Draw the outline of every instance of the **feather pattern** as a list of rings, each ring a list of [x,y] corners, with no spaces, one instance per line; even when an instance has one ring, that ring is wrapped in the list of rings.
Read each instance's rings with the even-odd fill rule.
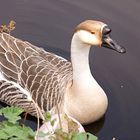
[[[26,41],[23,41],[5,33],[0,33],[0,74],[1,72],[0,79],[0,101],[4,102],[11,105],[19,106],[26,110],[32,115],[36,116],[36,112],[34,104],[28,100],[27,100],[26,96],[29,94],[34,101],[41,110],[42,112],[50,110],[58,104],[63,104],[63,97],[68,83],[72,81],[72,68],[71,63],[63,58],[52,53],[47,52],[41,48],[35,46]]]

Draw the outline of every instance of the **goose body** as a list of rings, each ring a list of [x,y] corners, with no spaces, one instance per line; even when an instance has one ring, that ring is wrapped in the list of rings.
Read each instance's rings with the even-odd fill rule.
[[[0,101],[4,102],[10,105],[19,106],[32,115],[37,117],[36,110],[36,106],[40,109],[43,114],[46,111],[51,110],[56,111],[56,105],[60,106],[59,107],[59,112],[64,112],[73,117],[82,123],[89,123],[97,120],[103,116],[107,108],[108,103],[106,94],[93,77],[90,70],[88,57],[91,45],[96,46],[101,46],[103,42],[103,35],[101,34],[106,34],[105,41],[105,46],[111,46],[111,48],[120,52],[124,52],[123,48],[122,48],[116,44],[113,45],[109,42],[113,41],[107,36],[110,32],[106,24],[98,21],[88,20],[83,22],[76,27],[75,32],[72,38],[71,45],[71,62],[70,62],[63,58],[52,53],[46,51],[33,45],[26,41],[23,41],[5,33],[0,33]]]

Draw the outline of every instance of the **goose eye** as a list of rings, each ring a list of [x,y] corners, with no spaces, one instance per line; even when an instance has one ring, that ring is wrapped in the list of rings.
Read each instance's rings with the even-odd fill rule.
[[[91,34],[95,34],[95,32],[93,31],[91,31]]]

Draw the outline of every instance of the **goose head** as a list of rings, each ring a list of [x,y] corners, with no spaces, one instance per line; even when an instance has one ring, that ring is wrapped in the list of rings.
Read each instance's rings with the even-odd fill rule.
[[[111,28],[110,30],[109,26],[102,22],[93,20],[87,20],[83,22],[78,25],[75,30],[75,34],[76,32],[80,40],[83,44],[86,44],[91,46],[104,47],[115,50],[116,51],[120,53],[125,53],[125,48],[124,48],[120,46],[112,39],[111,38],[110,34],[111,32]]]
[[[104,47],[115,50],[116,51],[120,53],[125,53],[125,49],[117,44],[110,36],[111,30],[108,25],[102,22],[93,20],[86,20],[78,25],[75,29],[71,44],[71,52],[72,74],[72,81],[68,87],[66,92],[65,97],[64,109],[66,113],[80,121],[81,123],[85,124],[93,122],[99,119],[105,114],[108,104],[108,100],[106,95],[104,91],[97,82],[92,75],[89,64],[89,52],[91,47],[96,47],[100,48]]]

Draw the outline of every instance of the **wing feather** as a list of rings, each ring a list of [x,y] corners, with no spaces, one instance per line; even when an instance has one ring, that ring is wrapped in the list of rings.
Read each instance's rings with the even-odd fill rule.
[[[29,93],[30,95],[40,108],[43,112],[52,109],[56,104],[60,104],[63,102],[63,98],[67,85],[72,79],[72,70],[71,63],[65,59],[52,53],[47,52],[41,48],[39,48],[26,41],[23,41],[19,39],[15,38],[8,34],[4,33],[0,33],[0,73],[4,76],[5,80],[0,79],[0,100],[10,105],[15,105],[20,106],[26,110],[28,109],[29,113],[36,116],[36,112],[34,104],[28,101],[25,97],[25,91]],[[11,81],[16,83],[12,85],[10,83]],[[18,84],[21,88],[14,86]],[[21,90],[22,87],[25,90]]]

